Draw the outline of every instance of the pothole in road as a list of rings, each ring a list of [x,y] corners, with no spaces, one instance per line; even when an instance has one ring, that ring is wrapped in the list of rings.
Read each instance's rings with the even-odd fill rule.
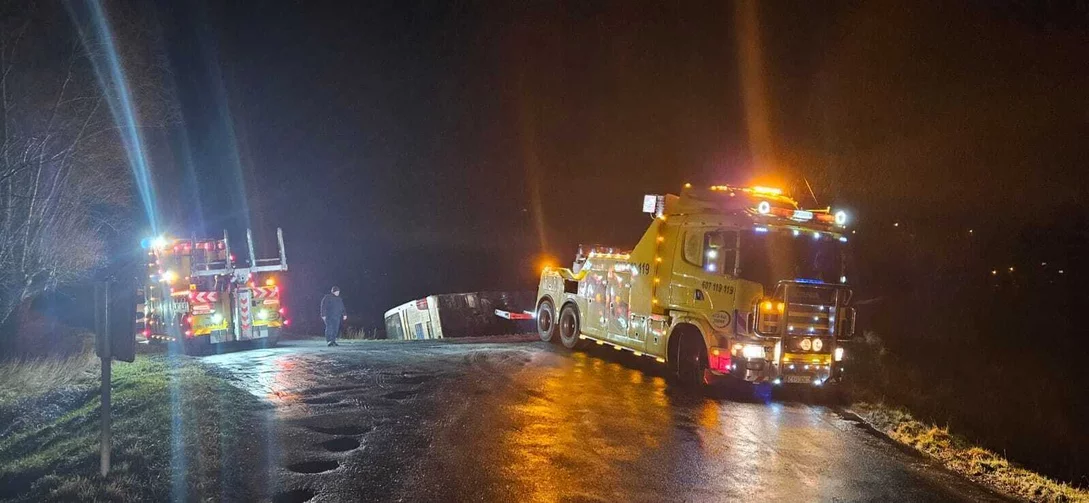
[[[339,426],[309,426],[308,428],[315,432],[324,433],[335,435],[362,435],[374,429],[374,426],[354,425],[343,425]]]
[[[332,460],[321,460],[317,461],[307,461],[294,464],[287,467],[288,470],[297,473],[312,474],[325,472],[333,470],[339,467],[339,462]]]
[[[385,394],[383,397],[384,398],[395,400],[402,400],[414,397],[419,393],[416,391],[407,391],[397,391]]]
[[[326,441],[320,444],[325,449],[332,452],[344,452],[356,449],[361,445],[360,441],[354,438],[348,437],[343,437]]]
[[[304,403],[312,405],[325,404],[333,404],[338,403],[342,400],[334,397],[322,397],[320,396],[318,397],[307,398],[303,400]]]
[[[315,492],[310,489],[294,489],[296,490],[287,491],[278,493],[272,497],[272,503],[302,503],[310,500],[315,496]]]

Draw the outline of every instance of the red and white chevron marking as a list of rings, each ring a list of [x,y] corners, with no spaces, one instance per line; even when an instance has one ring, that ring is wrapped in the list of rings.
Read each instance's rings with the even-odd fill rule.
[[[212,303],[218,301],[218,292],[209,292],[191,291],[189,298],[192,303]]]
[[[254,287],[252,290],[254,299],[258,299],[273,298],[278,297],[279,291],[279,286],[272,286],[270,287]]]

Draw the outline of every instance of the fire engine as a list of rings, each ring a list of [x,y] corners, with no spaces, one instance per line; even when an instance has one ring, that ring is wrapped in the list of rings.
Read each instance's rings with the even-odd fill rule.
[[[640,241],[630,250],[598,246],[579,249],[573,268],[545,268],[541,275],[535,311],[539,335],[544,342],[557,339],[568,348],[597,343],[654,359],[668,366],[670,376],[693,386],[732,380],[779,385],[819,386],[839,382],[843,375],[844,341],[854,336],[855,315],[846,270],[848,212],[838,209],[802,209],[796,201],[777,188],[720,186],[696,189],[687,183],[679,195],[646,195],[643,210],[655,217]]]
[[[138,309],[144,315],[137,326],[148,342],[170,343],[187,354],[207,354],[220,344],[236,341],[254,341],[270,346],[276,344],[282,328],[290,324],[282,299],[282,288],[275,273],[288,271],[282,230],[277,228],[278,258],[256,259],[251,230],[246,233],[250,261],[246,263],[236,262],[226,230],[222,239],[180,239],[161,236],[144,240],[143,245],[148,251],[148,281],[143,292],[144,302]]]

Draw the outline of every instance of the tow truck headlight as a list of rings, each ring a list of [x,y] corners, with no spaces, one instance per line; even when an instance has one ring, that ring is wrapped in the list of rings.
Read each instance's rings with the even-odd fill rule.
[[[821,339],[813,339],[812,343],[812,347],[814,351],[821,351],[822,347],[823,347],[823,343]]]
[[[802,350],[806,351],[810,351],[813,347],[812,342],[810,339],[806,338],[807,339],[802,339],[800,342],[800,346]]]
[[[760,345],[747,344],[743,347],[742,351],[742,355],[747,359],[765,359],[765,348]]]
[[[761,201],[757,207],[757,211],[761,214],[768,214],[771,209],[771,204],[767,201]]]
[[[834,351],[834,360],[838,362],[843,360],[844,352],[844,348],[841,347],[837,347]]]

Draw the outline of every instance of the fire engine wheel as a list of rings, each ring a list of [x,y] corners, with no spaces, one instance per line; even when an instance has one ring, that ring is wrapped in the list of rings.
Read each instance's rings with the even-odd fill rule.
[[[577,307],[570,304],[563,307],[557,324],[562,345],[569,349],[574,349],[580,344],[580,320]]]
[[[550,342],[554,340],[556,330],[555,309],[550,300],[543,300],[538,308],[537,315],[537,326],[540,339],[545,342]]]
[[[183,353],[190,356],[202,356],[211,353],[211,344],[209,336],[197,336],[199,337],[186,338],[183,342]]]

